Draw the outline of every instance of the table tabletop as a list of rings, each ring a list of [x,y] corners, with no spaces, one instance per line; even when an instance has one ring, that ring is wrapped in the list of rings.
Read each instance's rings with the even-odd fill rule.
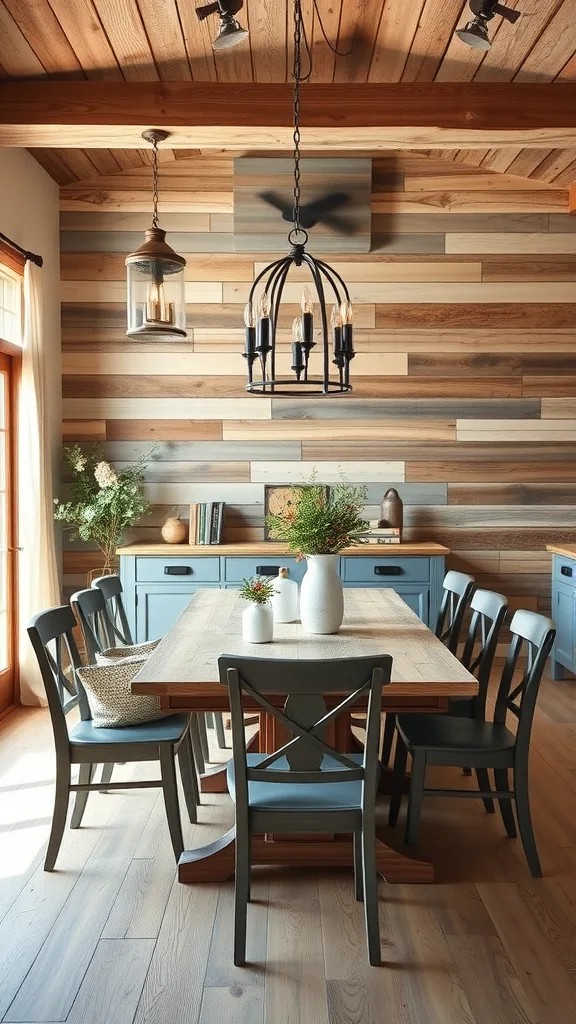
[[[344,588],[344,620],[339,633],[331,635],[312,635],[305,632],[300,623],[274,624],[274,642],[260,645],[243,642],[241,632],[242,612],[246,605],[238,590],[198,589],[178,619],[134,679],[132,685],[133,692],[188,697],[214,692],[218,683],[218,659],[221,654],[277,659],[333,659],[388,654],[393,658],[391,683],[386,687],[386,697],[456,697],[477,694],[478,682],[445,647],[393,589],[359,588]]]

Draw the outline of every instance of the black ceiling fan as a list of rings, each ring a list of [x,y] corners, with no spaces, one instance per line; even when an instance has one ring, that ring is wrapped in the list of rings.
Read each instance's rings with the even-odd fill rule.
[[[343,234],[352,235],[355,231],[354,225],[345,219],[334,215],[333,211],[347,204],[351,197],[346,193],[341,192],[329,194],[317,200],[312,201],[300,207],[300,225],[307,230],[314,227],[320,222]],[[293,224],[293,204],[285,201],[281,196],[274,192],[267,191],[259,194],[259,198],[280,211],[284,220],[288,223]]]

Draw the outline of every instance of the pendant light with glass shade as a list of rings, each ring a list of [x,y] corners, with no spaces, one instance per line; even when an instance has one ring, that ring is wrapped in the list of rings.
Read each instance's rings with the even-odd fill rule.
[[[301,0],[294,0],[293,125],[294,151],[293,226],[288,236],[290,250],[288,255],[269,264],[256,278],[251,288],[244,313],[245,331],[245,355],[248,379],[246,391],[262,395],[322,395],[347,393],[352,390],[349,377],[350,363],[354,357],[353,338],[353,309],[347,287],[340,275],[327,263],[311,255],[307,250],[308,234],[301,224],[300,149],[300,85],[310,77],[311,67],[303,77],[301,67],[301,43],[303,35]],[[293,376],[277,375],[277,362],[284,357],[277,354],[277,331],[284,288],[290,269],[302,266],[309,268],[313,289],[304,287],[301,298],[301,313],[292,322],[291,365]],[[315,317],[318,324],[319,346],[318,372],[314,373]],[[331,295],[333,306],[331,316],[327,311],[327,295]]]
[[[144,132],[142,137],[153,146],[153,206],[152,225],[145,233],[145,240],[136,251],[127,256],[125,262],[127,269],[127,336],[143,340],[186,338],[185,284],[184,280],[186,260],[172,249],[165,240],[166,232],[159,227],[158,208],[158,143],[167,140],[169,132],[157,129]]]

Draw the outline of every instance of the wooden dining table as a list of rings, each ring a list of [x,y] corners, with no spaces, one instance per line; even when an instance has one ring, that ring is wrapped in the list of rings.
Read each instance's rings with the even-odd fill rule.
[[[391,682],[383,688],[383,710],[387,713],[445,713],[449,698],[476,695],[479,683],[393,590],[376,588],[344,589],[345,619],[337,635],[307,635],[299,622],[274,625],[274,642],[258,645],[244,643],[241,634],[241,616],[246,604],[235,589],[198,589],[190,602],[131,683],[133,693],[159,695],[162,708],[176,712],[201,713],[229,710],[228,689],[219,682],[218,659],[221,654],[276,659],[330,659],[389,654],[393,659]],[[352,836],[296,836],[258,835],[253,837],[252,864],[335,867],[353,864]],[[184,851],[179,863],[178,875],[180,882],[223,881],[234,872],[234,828],[215,841],[200,848]],[[378,871],[390,882],[433,882],[435,866],[392,848],[379,834],[377,857]],[[249,743],[251,751],[265,753],[278,749],[288,738],[281,725],[272,715],[263,713],[259,705],[245,701],[245,710],[257,712],[258,727]],[[343,753],[362,749],[360,720],[349,714],[338,715],[326,740]],[[226,792],[226,762],[213,765],[201,778],[202,792]],[[342,694],[323,695],[328,708],[337,706]],[[380,791],[388,791],[390,771],[382,768]],[[284,697],[267,695],[268,700],[281,706]],[[363,710],[361,703],[355,705],[354,716]]]

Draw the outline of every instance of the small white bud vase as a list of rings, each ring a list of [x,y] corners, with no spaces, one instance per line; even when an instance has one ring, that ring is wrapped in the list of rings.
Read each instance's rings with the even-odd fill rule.
[[[259,643],[270,643],[273,639],[273,614],[271,605],[268,603],[262,604],[251,602],[242,614],[242,638],[244,642],[256,644]]]
[[[307,571],[302,580],[300,594],[300,620],[305,631],[312,634],[332,634],[338,632],[342,623],[344,611],[343,588],[338,573],[338,564],[339,556],[335,554],[307,556]]]
[[[274,622],[282,623],[295,622],[298,618],[298,584],[289,578],[289,569],[281,566],[278,577],[274,579],[275,592],[271,599]]]

